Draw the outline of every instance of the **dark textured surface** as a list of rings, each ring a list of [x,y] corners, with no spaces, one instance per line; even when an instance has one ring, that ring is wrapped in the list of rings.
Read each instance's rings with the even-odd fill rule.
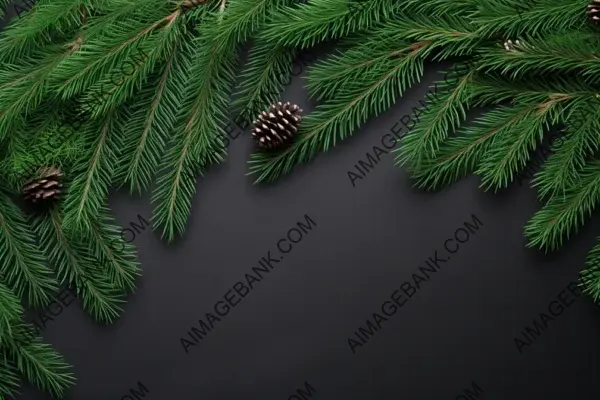
[[[49,323],[42,336],[71,362],[79,381],[66,399],[89,400],[134,399],[129,389],[136,389],[142,399],[280,400],[305,398],[310,399],[524,399],[591,398],[600,394],[597,382],[600,335],[600,311],[586,298],[575,299],[567,284],[575,280],[600,224],[596,217],[561,251],[550,255],[526,249],[521,228],[538,207],[534,191],[517,185],[497,195],[482,192],[473,176],[439,193],[424,193],[412,188],[404,170],[393,167],[393,156],[384,154],[377,166],[353,187],[346,173],[376,145],[382,147],[381,138],[423,97],[436,72],[430,67],[427,76],[385,114],[371,120],[352,138],[271,187],[252,186],[245,164],[253,145],[247,132],[232,142],[227,162],[211,170],[199,184],[186,237],[169,247],[147,228],[135,237],[144,274],[121,319],[111,327],[97,327],[75,302]],[[233,307],[200,342],[184,351],[180,339],[208,312],[214,313],[214,305],[264,257],[278,254],[277,244],[297,222],[304,222],[307,214],[316,224],[243,299],[236,293]],[[412,276],[434,252],[448,257],[443,243],[475,215],[482,224],[459,249],[410,299],[400,291],[404,282],[414,282]],[[348,341],[373,313],[394,293],[402,306],[353,354]],[[119,192],[111,197],[111,207],[123,227],[152,214],[148,196],[137,198]],[[554,318],[520,354],[513,339],[536,319],[541,323],[540,311]],[[296,78],[282,99],[293,101],[306,111],[311,109],[300,79]],[[19,400],[47,399],[39,391],[25,386]],[[559,309],[555,300],[570,305],[558,317]],[[142,394],[137,385],[140,381],[148,391]]]

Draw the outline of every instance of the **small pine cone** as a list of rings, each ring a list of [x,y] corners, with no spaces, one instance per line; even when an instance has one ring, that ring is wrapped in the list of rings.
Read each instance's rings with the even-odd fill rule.
[[[596,25],[600,25],[600,0],[592,0],[590,4],[588,5],[587,10],[588,18],[590,22]]]
[[[258,146],[264,149],[277,149],[289,144],[298,131],[298,125],[301,119],[300,113],[303,111],[298,106],[289,102],[283,103],[279,102],[276,104],[272,105],[268,111],[263,111],[253,123],[252,135],[258,143]]]
[[[60,198],[62,184],[59,180],[63,174],[59,168],[51,166],[42,169],[37,178],[27,183],[23,187],[23,194],[26,201],[36,204],[41,203],[50,203]]]

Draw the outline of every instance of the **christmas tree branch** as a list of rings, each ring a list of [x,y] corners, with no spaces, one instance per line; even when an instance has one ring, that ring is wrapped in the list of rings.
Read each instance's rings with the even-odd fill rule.
[[[221,12],[222,21],[219,22],[219,28],[214,40],[221,46],[228,48],[234,46],[244,43],[248,39],[255,33],[258,27],[263,25],[270,13],[273,13],[285,6],[290,4],[293,0],[256,0],[252,1],[232,1],[226,12]],[[221,5],[221,10],[224,11],[226,2],[222,0]]]
[[[580,281],[583,287],[583,292],[591,296],[595,303],[600,300],[600,238],[596,238],[597,242],[588,254],[586,261],[586,268],[580,273]]]
[[[125,61],[135,56],[138,47],[143,47],[156,30],[169,25],[182,11],[171,12],[164,1],[151,0],[141,4],[132,15],[122,20],[110,21],[104,24],[108,30],[84,42],[79,50],[62,62],[53,72],[53,81],[55,88],[64,99],[80,94],[99,81],[113,70],[123,65]],[[144,14],[144,19],[136,18],[138,14]],[[155,21],[148,24],[148,20]]]
[[[232,104],[233,114],[239,115],[241,120],[249,123],[262,111],[270,105],[276,102],[284,87],[286,79],[290,79],[293,66],[293,61],[298,53],[294,48],[278,44],[275,45],[259,38],[250,51],[249,59],[244,72],[241,76],[241,86],[238,92],[239,96]]]
[[[480,0],[479,5],[479,13],[475,21],[479,28],[479,34],[484,37],[491,38],[500,35],[505,38],[517,38],[525,36],[532,37],[539,37],[548,33],[558,34],[569,30],[585,28],[585,21],[582,17],[589,2],[585,0],[539,0],[535,6],[524,5],[521,0]]]
[[[0,139],[4,138],[4,134],[17,127],[19,122],[33,112],[50,92],[49,80],[53,69],[63,61],[67,54],[58,46],[47,46],[47,50],[42,62],[38,62],[35,58],[27,59],[21,65],[7,66],[10,72],[3,71],[0,78]]]
[[[44,246],[44,250],[49,256],[49,261],[55,268],[60,283],[77,287],[77,294],[82,297],[84,309],[96,320],[102,322],[111,322],[115,320],[121,311],[120,305],[123,301],[113,287],[115,283],[120,284],[118,280],[114,281],[106,277],[102,277],[94,270],[98,268],[98,260],[88,255],[82,256],[89,252],[90,243],[84,241],[79,237],[71,238],[63,231],[61,217],[58,210],[52,210],[49,216],[45,217],[38,216],[33,221],[34,229]]]
[[[7,398],[16,397],[18,388],[22,384],[18,376],[18,371],[15,365],[8,359],[6,353],[5,355],[6,350],[3,350],[0,346],[0,398]]]
[[[12,64],[23,58],[44,50],[45,46],[64,40],[81,27],[80,17],[81,11],[91,6],[90,0],[59,0],[47,1],[39,0],[31,8],[11,21],[8,27],[4,29],[0,35],[0,61]]]
[[[572,102],[572,108],[568,112],[565,121],[565,137],[561,140],[554,143],[551,154],[544,164],[540,172],[534,177],[533,186],[537,188],[540,199],[556,196],[563,196],[568,188],[577,183],[577,174],[585,165],[589,157],[594,155],[600,147],[600,139],[598,135],[600,128],[600,120],[599,101],[595,95],[588,98],[579,98]]]
[[[196,55],[190,71],[183,103],[181,108],[182,112],[176,127],[171,149],[164,159],[162,166],[164,173],[157,181],[157,187],[153,194],[152,201],[158,203],[154,211],[153,225],[163,230],[162,236],[171,242],[177,233],[183,233],[190,211],[192,198],[195,192],[195,179],[200,170],[212,164],[222,162],[224,150],[222,138],[224,134],[223,126],[226,118],[225,111],[228,105],[232,87],[235,79],[234,72],[237,61],[236,46],[223,47],[216,39],[221,16],[226,10],[212,13],[205,23],[200,26],[199,35],[186,49],[187,54]]]
[[[69,365],[65,363],[63,358],[47,344],[41,342],[40,338],[33,338],[26,332],[31,331],[26,324],[22,323],[15,326],[15,332],[12,339],[12,343],[7,349],[8,361],[23,375],[31,382],[37,386],[42,390],[51,394],[56,397],[62,397],[67,389],[75,383],[75,379],[69,369]]]
[[[2,283],[0,283],[0,349],[6,344],[6,338],[12,337],[12,327],[19,322],[24,311],[18,299],[11,290]],[[1,275],[0,278],[4,278]]]
[[[80,160],[74,169],[76,174],[71,184],[68,192],[64,200],[64,215],[63,224],[66,229],[74,231],[90,231],[92,222],[97,219],[101,208],[107,199],[109,187],[112,182],[118,159],[118,155],[122,144],[119,139],[123,131],[123,117],[119,118],[118,111],[108,113],[102,120],[93,120],[83,125],[80,130],[80,134],[84,139],[87,149],[81,156]]]
[[[275,12],[261,33],[262,37],[271,42],[296,47],[300,49],[311,47],[321,42],[342,37],[351,33],[374,26],[391,15],[398,9],[398,2],[394,0],[371,0],[367,1],[345,0],[314,0],[307,4],[299,4],[295,6],[286,6]]]
[[[88,90],[84,96],[83,102],[89,105],[89,111],[92,118],[97,118],[115,110],[133,97],[140,89],[147,80],[149,76],[174,50],[175,42],[181,39],[185,26],[179,22],[166,27],[143,43],[143,47],[138,47],[135,54],[111,71]]]
[[[431,158],[439,150],[440,146],[460,125],[466,118],[466,112],[473,106],[475,95],[473,85],[473,77],[475,73],[467,64],[457,64],[453,70],[455,75],[446,74],[443,81],[436,82],[432,92],[433,101],[425,107],[418,117],[420,123],[418,124],[402,138],[400,147],[393,151],[397,153],[396,160],[396,165],[403,165],[409,161],[409,169],[419,169],[424,158]]]
[[[104,205],[100,211],[99,218],[91,227],[90,231],[85,233],[83,242],[88,244],[88,249],[91,243],[94,250],[94,259],[98,273],[93,275],[105,277],[113,288],[117,291],[133,291],[136,287],[135,281],[141,274],[134,246],[122,240],[120,236],[121,231],[112,217],[108,208]],[[122,248],[118,249],[112,247],[115,242],[119,243]]]
[[[3,282],[21,299],[26,292],[29,304],[37,308],[48,305],[52,298],[52,294],[58,289],[49,269],[45,267],[43,256],[36,245],[28,224],[21,211],[6,195],[2,194],[0,198],[0,253],[2,260],[0,267],[0,273],[3,277]]]
[[[582,170],[577,172],[575,180],[576,184],[566,190],[564,195],[555,196],[549,199],[546,205],[529,220],[525,228],[525,236],[529,239],[528,246],[547,250],[554,250],[562,246],[564,239],[577,232],[584,222],[591,214],[600,199],[600,160],[594,160],[588,162]]]
[[[557,122],[557,116],[560,111],[562,98],[558,97],[548,99],[537,106],[536,114],[531,114],[521,123],[500,135],[495,135],[494,144],[482,155],[475,173],[482,178],[481,186],[487,190],[491,188],[498,189],[506,186],[513,180],[517,173],[523,169],[531,156],[531,152],[537,147],[542,140],[544,134],[552,124]]]
[[[571,32],[567,34],[555,35],[538,39],[529,39],[525,42],[521,41],[519,45],[514,45],[512,51],[506,51],[504,47],[498,45],[481,52],[480,65],[481,70],[501,72],[505,77],[517,78],[529,73],[543,74],[548,73],[565,75],[574,72],[583,77],[593,80],[597,80],[598,73],[600,73],[600,59],[596,55],[600,50],[600,39],[596,33]]]
[[[180,38],[173,49],[169,53],[160,73],[153,76],[148,84],[139,94],[140,101],[133,103],[128,110],[128,122],[125,128],[124,149],[122,156],[122,161],[116,174],[116,179],[120,184],[129,183],[130,192],[143,190],[147,189],[159,165],[177,118],[181,103],[179,94],[184,92],[187,79],[187,65],[183,52],[183,42],[190,39],[184,36]]]
[[[424,159],[418,169],[414,170],[413,176],[417,181],[418,186],[430,190],[447,185],[463,177],[467,174],[474,171],[495,141],[511,132],[516,132],[536,124],[539,119],[537,115],[540,109],[540,101],[529,101],[513,107],[501,107],[487,113],[482,117],[476,120],[473,126],[469,126],[459,129],[457,137],[452,137],[447,140],[444,147],[439,150],[433,157]]]
[[[253,153],[250,162],[250,174],[257,174],[256,182],[270,182],[290,172],[294,165],[308,161],[321,151],[327,151],[330,146],[334,146],[338,140],[343,140],[365,121],[369,115],[377,115],[390,107],[398,96],[419,79],[423,72],[423,60],[428,51],[428,41],[406,47],[402,55],[396,54],[398,48],[388,49],[388,58],[380,57],[381,61],[365,70],[365,76],[358,82],[350,84],[338,93],[337,99],[318,105],[315,111],[304,119],[297,140],[279,153],[261,152]],[[376,54],[364,54],[366,60]],[[383,51],[380,47],[375,51]]]

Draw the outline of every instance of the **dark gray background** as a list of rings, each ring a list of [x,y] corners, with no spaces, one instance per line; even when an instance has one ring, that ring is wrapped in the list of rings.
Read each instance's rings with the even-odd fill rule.
[[[131,297],[120,320],[110,327],[98,327],[77,305],[67,308],[42,334],[74,367],[78,382],[66,399],[119,400],[140,381],[150,390],[143,399],[286,400],[308,381],[316,391],[310,399],[454,399],[476,382],[482,399],[536,399],[589,398],[599,395],[600,312],[587,297],[578,299],[521,355],[512,341],[577,275],[600,227],[598,215],[561,251],[548,255],[524,247],[523,224],[539,208],[534,190],[516,185],[497,195],[478,190],[479,178],[471,177],[439,193],[426,193],[413,189],[405,171],[393,166],[393,155],[388,155],[353,189],[346,172],[375,145],[381,145],[381,137],[424,96],[436,73],[436,66],[389,111],[370,121],[350,139],[270,187],[253,186],[245,164],[253,147],[247,132],[231,144],[227,161],[199,181],[186,237],[171,247],[147,230],[135,238],[144,275],[138,293]],[[360,349],[352,355],[346,340],[415,271],[417,265],[433,254],[474,213],[484,225],[438,273]],[[228,314],[202,342],[185,355],[179,340],[265,254],[307,213],[318,225]],[[150,218],[149,196],[138,198],[120,192],[111,196],[110,205],[124,228],[140,214]],[[297,102],[307,112],[311,109],[301,80],[297,77],[281,98]],[[18,400],[50,398],[27,385]]]

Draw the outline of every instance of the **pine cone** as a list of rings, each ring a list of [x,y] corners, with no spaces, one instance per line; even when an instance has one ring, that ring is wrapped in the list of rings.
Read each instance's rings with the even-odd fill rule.
[[[59,178],[63,175],[59,168],[51,166],[44,168],[40,171],[39,177],[31,181],[24,185],[23,190],[24,199],[32,203],[49,203],[59,199],[62,185]]]
[[[590,4],[588,5],[587,10],[588,18],[590,22],[596,25],[600,24],[600,0],[592,0]]]
[[[255,139],[260,147],[264,149],[277,149],[289,144],[298,131],[298,124],[302,118],[299,114],[303,111],[297,105],[293,105],[289,102],[283,103],[279,102],[276,104],[272,105],[268,111],[263,111],[253,123],[252,135]]]

